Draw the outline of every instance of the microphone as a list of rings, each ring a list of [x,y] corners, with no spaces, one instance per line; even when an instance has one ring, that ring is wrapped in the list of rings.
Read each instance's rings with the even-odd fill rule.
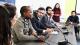
[[[55,24],[54,23],[55,27],[56,28],[63,34],[65,41],[59,42],[58,41],[58,45],[63,45],[72,44],[69,42],[68,41],[65,36],[65,34],[68,34],[70,32],[65,32],[63,33],[60,28],[57,28],[59,27]],[[61,28],[64,29],[68,29],[65,27]]]
[[[63,34],[68,35],[69,34],[68,30],[65,32],[63,32]],[[67,28],[66,27],[62,27],[63,30],[66,30]]]

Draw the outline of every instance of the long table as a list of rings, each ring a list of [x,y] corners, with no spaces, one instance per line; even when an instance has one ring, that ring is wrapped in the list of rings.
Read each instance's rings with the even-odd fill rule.
[[[59,28],[62,30],[58,32],[60,33],[56,34],[50,34],[50,37],[44,42],[28,42],[24,41],[26,42],[20,42],[16,44],[18,45],[58,45],[58,41],[59,42],[65,41],[64,37],[61,31],[65,32],[64,31],[61,26]],[[66,26],[69,33],[68,35],[65,35],[66,39],[73,45],[77,45],[76,39],[74,31],[74,26],[72,25],[68,25],[70,26]],[[63,26],[64,26],[64,24],[60,24]]]

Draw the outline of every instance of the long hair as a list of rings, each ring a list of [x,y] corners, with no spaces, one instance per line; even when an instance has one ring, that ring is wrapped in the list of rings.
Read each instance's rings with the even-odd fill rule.
[[[6,7],[9,12],[9,16],[8,14],[9,23],[8,21],[9,25],[9,29],[8,33],[9,37],[8,35],[9,43],[10,45],[11,43],[10,42],[12,38],[11,37],[11,29],[10,29],[12,25],[11,21],[14,17],[16,14],[16,7],[14,5],[8,4],[7,3],[3,5],[5,5],[5,9]]]
[[[54,12],[56,9],[61,10],[60,7],[59,5],[59,8],[56,8],[56,5],[60,3],[56,3],[53,9]]]
[[[10,30],[10,29],[9,22],[10,24],[9,15],[8,17],[9,13],[8,11],[4,6],[0,6],[0,45],[9,45],[8,42],[9,44],[8,38],[8,34]]]
[[[16,7],[14,5],[8,4],[4,4],[5,6],[8,10],[10,14],[9,16],[10,20],[12,20],[16,14]]]
[[[56,7],[56,5],[60,3],[56,3],[54,7],[55,9]],[[60,9],[60,6],[59,7]]]
[[[59,8],[56,8],[56,5],[60,3],[56,3],[52,11],[54,12],[54,14],[58,13],[56,14],[61,14],[61,9],[59,5]]]

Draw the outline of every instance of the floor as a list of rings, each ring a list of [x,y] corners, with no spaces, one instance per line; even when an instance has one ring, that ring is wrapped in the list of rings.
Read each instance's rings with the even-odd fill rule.
[[[80,45],[80,41],[79,42],[78,40],[77,45]]]
[[[79,31],[79,35],[77,39],[77,45],[80,45],[80,33]],[[79,29],[80,31],[80,28]]]
[[[79,36],[77,40],[77,45],[80,45],[80,33]]]

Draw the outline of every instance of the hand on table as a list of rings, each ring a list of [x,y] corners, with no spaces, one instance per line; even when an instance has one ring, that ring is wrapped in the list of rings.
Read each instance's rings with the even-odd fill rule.
[[[51,33],[49,32],[53,32],[53,29],[49,28],[48,29],[47,27],[46,32]]]

